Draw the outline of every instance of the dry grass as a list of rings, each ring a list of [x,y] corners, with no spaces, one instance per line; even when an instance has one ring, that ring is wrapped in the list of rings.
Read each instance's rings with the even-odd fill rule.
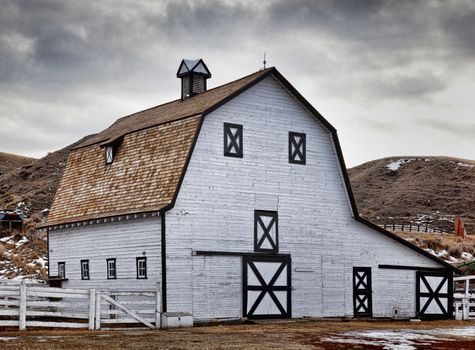
[[[437,234],[414,232],[396,232],[397,235],[408,240],[423,249],[429,248],[437,251],[446,250],[448,254],[458,258],[462,252],[467,252],[475,256],[475,236],[470,235],[465,238],[458,237],[448,234]]]

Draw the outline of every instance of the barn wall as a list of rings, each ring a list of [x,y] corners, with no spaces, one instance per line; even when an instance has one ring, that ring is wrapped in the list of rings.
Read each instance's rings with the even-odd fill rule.
[[[440,267],[430,260],[355,221],[352,217],[331,136],[272,78],[267,78],[206,117],[174,208],[167,213],[167,247],[168,311],[190,311],[199,319],[209,316],[232,317],[242,313],[240,288],[241,258],[193,257],[193,250],[213,250],[239,252],[253,252],[253,226],[254,210],[279,210],[279,252],[292,254],[292,299],[293,317],[314,316],[337,316],[352,315],[353,309],[351,276],[353,266],[373,266],[374,313],[377,317],[390,314],[394,302],[410,311],[414,311],[415,272],[409,271],[377,270],[377,264],[395,264]],[[223,157],[223,122],[243,124],[244,158]],[[289,164],[288,159],[288,131],[307,133],[307,165]]]
[[[114,288],[137,289],[156,289],[156,282],[161,282],[160,241],[160,217],[147,218],[126,220],[118,222],[98,224],[84,226],[51,231],[49,235],[50,263],[50,276],[58,276],[57,265],[59,261],[65,261],[67,282],[63,283],[63,287],[90,288]],[[136,279],[136,257],[147,256],[147,279]],[[106,258],[116,258],[117,280],[107,280]],[[90,275],[90,280],[81,280],[80,260],[89,259]]]

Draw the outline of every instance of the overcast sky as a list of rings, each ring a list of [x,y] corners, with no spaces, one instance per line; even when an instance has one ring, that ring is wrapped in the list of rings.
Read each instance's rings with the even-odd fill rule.
[[[266,51],[268,66],[275,66],[338,130],[347,165],[353,166],[368,160],[395,155],[443,155],[475,159],[475,1],[380,1],[376,0],[302,1],[283,0],[271,1],[182,1],[108,0],[94,1],[0,0],[0,151],[38,157],[67,145],[88,134],[101,131],[119,117],[180,97],[180,84],[175,74],[182,58],[203,58],[213,75],[208,86],[213,87],[256,71],[262,67],[262,54]]]

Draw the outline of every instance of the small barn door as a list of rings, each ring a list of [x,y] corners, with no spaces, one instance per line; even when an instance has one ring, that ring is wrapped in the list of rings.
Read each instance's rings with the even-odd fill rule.
[[[353,294],[354,316],[357,317],[372,317],[372,297],[371,274],[371,267],[353,267]]]
[[[291,262],[289,257],[243,257],[243,316],[250,318],[291,318]]]
[[[416,316],[425,319],[447,319],[452,318],[453,310],[453,278],[450,273],[432,272],[416,271]]]

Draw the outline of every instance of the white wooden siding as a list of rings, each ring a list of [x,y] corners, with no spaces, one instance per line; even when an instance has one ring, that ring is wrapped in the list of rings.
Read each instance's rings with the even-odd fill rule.
[[[50,276],[58,275],[57,264],[60,260],[66,262],[66,276],[69,280],[63,283],[63,287],[89,288],[134,289],[154,289],[157,282],[161,282],[160,240],[161,230],[160,217],[145,218],[109,223],[97,224],[52,231],[49,234],[49,256]],[[147,279],[136,279],[136,257],[147,256]],[[116,258],[117,279],[107,279],[107,265],[105,260],[109,258]],[[90,280],[81,280],[80,260],[89,259]]]
[[[213,250],[243,252],[253,252],[253,228],[254,210],[279,210],[279,252],[292,254],[292,317],[353,315],[352,288],[352,266],[371,266],[373,277],[373,310],[375,316],[391,316],[392,306],[397,306],[409,315],[415,313],[415,271],[378,270],[378,264],[412,265],[434,267],[440,266],[410,249],[355,221],[352,217],[331,136],[273,78],[267,78],[206,117],[186,174],[174,209],[167,213],[167,282],[168,311],[192,311],[196,319],[215,317],[234,317],[241,314],[242,293],[231,289],[240,287],[241,262],[239,258],[207,258],[217,265],[202,267],[205,258],[192,257],[192,250]],[[243,124],[243,158],[224,157],[223,152],[223,122]],[[306,133],[307,165],[289,164],[288,159],[288,131]],[[206,281],[212,286],[214,293],[204,287]],[[235,285],[229,282],[232,277],[236,279]]]

